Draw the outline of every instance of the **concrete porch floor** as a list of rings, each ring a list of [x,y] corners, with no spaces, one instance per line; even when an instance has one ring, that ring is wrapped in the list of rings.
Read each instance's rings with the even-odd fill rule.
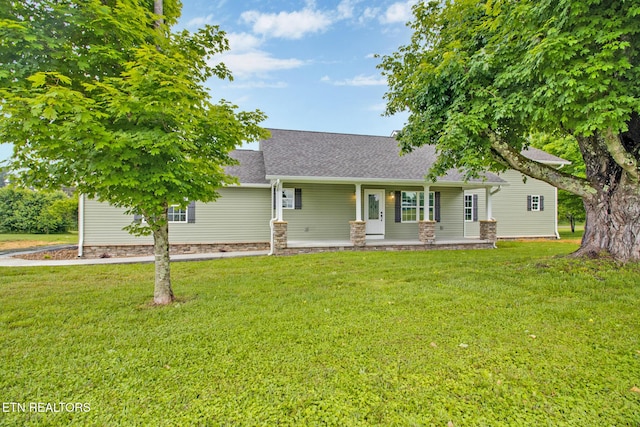
[[[463,246],[467,245],[472,246],[492,244],[486,240],[481,240],[477,238],[461,238],[459,239],[436,239],[435,244],[426,245],[418,240],[398,239],[367,239],[365,243],[365,247],[401,247],[414,246],[422,248],[426,246],[432,247],[436,250],[438,247]],[[345,248],[354,247],[351,241],[347,240],[309,240],[307,241],[287,241],[287,248],[291,249],[302,248]]]

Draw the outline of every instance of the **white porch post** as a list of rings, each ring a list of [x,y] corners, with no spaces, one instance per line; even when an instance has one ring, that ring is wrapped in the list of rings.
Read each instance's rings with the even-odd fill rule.
[[[276,217],[279,222],[283,221],[282,195],[283,186],[281,181],[278,181],[276,188]]]
[[[361,184],[355,184],[356,204],[356,221],[362,221],[362,197]]]
[[[431,218],[429,218],[429,198],[430,186],[425,184],[424,189],[424,202],[423,211],[424,211],[423,215],[423,219],[424,221],[431,220]]]
[[[493,219],[492,216],[492,197],[491,188],[487,187],[485,190],[486,197],[485,198],[487,220],[490,221]]]

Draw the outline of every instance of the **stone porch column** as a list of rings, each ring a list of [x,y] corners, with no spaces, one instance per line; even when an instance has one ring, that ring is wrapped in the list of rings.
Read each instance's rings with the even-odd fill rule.
[[[350,239],[352,243],[355,247],[364,247],[366,239],[366,221],[350,221]]]
[[[480,220],[480,239],[489,241],[495,243],[497,240],[497,221],[493,220]]]
[[[436,222],[429,220],[424,220],[418,222],[419,230],[419,240],[424,244],[435,244],[435,230]]]
[[[287,230],[288,222],[284,221],[276,221],[273,223],[274,231],[273,229],[274,235],[274,253],[278,253],[279,251],[287,248]]]

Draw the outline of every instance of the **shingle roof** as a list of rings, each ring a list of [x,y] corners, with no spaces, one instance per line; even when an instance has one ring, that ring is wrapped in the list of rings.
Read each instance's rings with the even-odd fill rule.
[[[237,150],[232,153],[232,157],[239,161],[240,165],[228,167],[226,172],[237,177],[241,183],[268,184],[271,178],[331,179],[397,181],[409,181],[424,182],[425,176],[436,159],[435,146],[425,146],[417,148],[410,153],[401,156],[397,141],[392,137],[305,131],[270,129],[271,138],[261,142],[261,151]],[[522,152],[531,159],[545,163],[568,164],[569,162],[538,149],[530,148]],[[464,175],[457,171],[451,171],[446,175],[439,178],[437,182],[460,183],[464,182]],[[472,180],[471,182],[504,183],[502,179],[488,172],[483,179]]]
[[[424,146],[416,149],[412,152],[401,156],[397,141],[391,137],[269,129],[272,135],[271,139],[262,142],[261,146],[264,153],[265,167],[268,176],[277,177],[331,178],[363,179],[368,180],[410,181],[423,182],[429,169],[436,159],[435,147],[431,146]],[[455,170],[443,177],[439,178],[439,182],[464,182],[464,176]],[[495,175],[486,174],[486,182],[505,182]]]
[[[265,165],[262,151],[246,150],[236,150],[231,153],[231,157],[239,161],[239,165],[230,166],[225,169],[227,174],[237,177],[241,184],[270,184],[266,177]]]

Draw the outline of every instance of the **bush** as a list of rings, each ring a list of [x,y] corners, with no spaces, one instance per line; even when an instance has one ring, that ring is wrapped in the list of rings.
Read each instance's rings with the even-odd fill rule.
[[[78,202],[76,196],[70,197],[61,191],[49,192],[34,191],[10,186],[8,187],[0,188],[0,231],[12,233],[44,233],[44,234],[65,232],[75,228],[77,223],[77,210]]]

